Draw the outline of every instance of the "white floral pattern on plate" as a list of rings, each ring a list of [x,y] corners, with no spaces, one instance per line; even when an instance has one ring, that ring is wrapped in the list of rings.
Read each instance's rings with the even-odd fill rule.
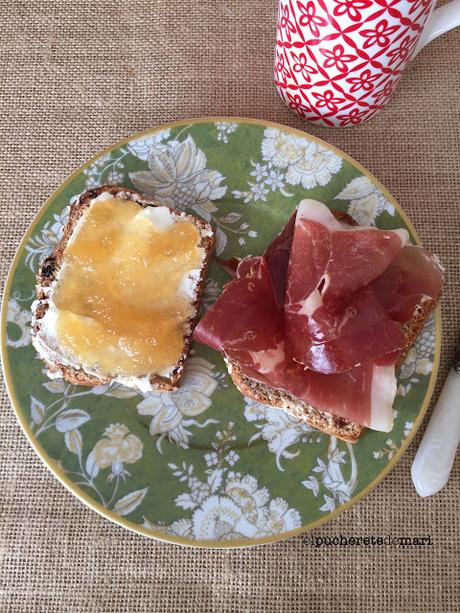
[[[216,301],[222,290],[222,287],[215,279],[209,278],[206,280],[203,294],[202,299],[202,304],[205,310],[209,309],[212,305]]]
[[[307,139],[287,134],[276,128],[267,128],[264,133],[264,138],[262,142],[262,156],[265,161],[271,163],[277,168],[286,169],[285,179],[287,183],[294,186],[299,185],[306,189],[327,185],[332,178],[342,167],[342,160],[335,152]]]
[[[84,438],[81,428],[92,419],[90,414],[83,409],[68,406],[74,399],[93,394],[101,395],[103,386],[78,391],[76,386],[68,384],[62,379],[55,379],[42,384],[48,391],[59,396],[56,401],[47,404],[30,395],[30,405],[31,427],[37,438],[51,428],[64,435],[64,444],[69,453],[78,459],[78,470],[71,470],[64,467],[61,460],[58,462],[63,470],[75,479],[76,484],[94,493],[102,506],[124,516],[135,510],[141,503],[149,488],[134,490],[117,499],[116,497],[120,484],[131,477],[131,473],[126,469],[125,464],[134,464],[142,458],[143,445],[139,437],[131,433],[126,425],[118,423],[108,425],[100,438],[84,460]],[[109,483],[113,482],[111,496],[104,496],[95,480],[100,471],[111,467],[106,479]]]
[[[243,191],[235,190],[231,193],[235,198],[243,200],[243,204],[260,201],[267,202],[267,195],[278,190],[283,195],[287,197],[294,196],[286,190],[286,179],[284,171],[273,167],[273,164],[270,162],[266,164],[255,162],[250,159],[250,163],[253,169],[250,173],[254,180],[248,181],[249,191]]]
[[[125,464],[134,464],[142,458],[143,450],[143,445],[139,437],[131,433],[125,424],[115,423],[108,426],[104,431],[103,435],[96,443],[92,451],[88,454],[85,464],[80,460],[81,473],[79,475],[82,479],[81,485],[88,487],[96,491],[100,497],[103,506],[110,508],[116,513],[123,516],[130,514],[140,505],[149,488],[144,488],[140,490],[134,490],[116,500],[116,495],[120,484],[131,477],[131,473],[126,469]],[[94,481],[100,470],[104,470],[110,467],[111,470],[107,477],[107,482],[114,482],[112,494],[109,500],[105,499]]]
[[[151,146],[147,159],[149,170],[130,173],[130,177],[136,188],[158,200],[163,204],[182,210],[190,208],[206,219],[210,219],[209,213],[217,210],[212,201],[220,198],[225,194],[227,187],[221,184],[226,178],[216,170],[208,169],[205,154],[197,146],[192,136],[188,135],[184,141],[173,140],[166,143],[156,143]]]
[[[250,443],[261,437],[268,442],[268,449],[276,455],[276,465],[279,470],[285,470],[281,465],[281,458],[293,459],[299,456],[300,452],[299,445],[307,443],[321,443],[326,435],[312,428],[284,411],[266,406],[245,397],[245,418],[251,422],[256,422],[256,426],[260,431],[251,437]],[[320,457],[316,457],[317,464],[306,480],[301,482],[304,487],[312,491],[316,498],[321,491],[323,497],[323,503],[319,510],[323,512],[329,512],[350,499],[357,483],[358,470],[352,444],[340,442],[334,437],[326,437],[329,441],[326,461]],[[351,472],[350,479],[345,479],[343,475],[341,464]],[[292,446],[297,446],[296,451],[287,451]]]
[[[398,443],[398,436],[395,430],[391,433],[391,438],[388,438],[380,448],[372,452],[372,456],[374,460],[391,460],[405,438],[407,438],[412,431],[414,424],[412,421],[405,421],[402,434],[399,437],[400,439]],[[395,422],[398,418],[398,411],[393,409],[394,418]]]
[[[26,257],[25,262],[33,273],[37,272],[39,262],[43,259],[51,254],[62,237],[62,230],[67,222],[69,214],[69,207],[65,206],[59,214],[53,214],[53,222],[47,221],[43,227],[41,232],[30,238],[25,247],[26,253]]]
[[[267,201],[267,195],[278,190],[283,195],[287,197],[293,196],[286,189],[286,185],[296,186],[300,185],[306,189],[327,185],[333,177],[342,168],[342,159],[335,153],[308,139],[288,134],[276,128],[267,128],[264,132],[264,137],[261,144],[261,162],[251,160],[252,170],[250,174],[255,179],[248,181],[249,191],[234,190],[232,194],[245,203],[261,201]]]
[[[252,475],[229,471],[229,466],[233,466],[240,459],[231,449],[231,444],[236,438],[233,432],[233,423],[229,422],[225,429],[216,433],[217,440],[213,445],[215,458],[205,464],[209,467],[204,470],[206,478],[201,481],[195,474],[195,466],[184,463],[180,466],[169,464],[174,476],[187,485],[187,491],[177,496],[175,502],[177,507],[193,511],[192,518],[182,518],[169,525],[152,523],[148,518],[144,516],[144,527],[160,529],[168,534],[185,536],[198,540],[232,540],[240,538],[259,538],[282,533],[301,526],[300,514],[283,499],[278,497],[272,498],[267,487],[260,487],[257,478]]]
[[[334,198],[349,201],[348,210],[349,215],[360,225],[367,226],[375,225],[377,217],[382,213],[386,212],[392,216],[395,216],[395,208],[378,188],[375,184],[370,181],[368,177],[364,176],[353,178]]]
[[[147,160],[151,148],[156,146],[169,137],[170,130],[165,130],[154,134],[139,138],[128,143],[126,147],[122,147],[116,152],[111,152],[99,157],[89,166],[83,171],[86,176],[85,188],[90,189],[105,184],[123,185],[126,179],[125,166],[124,166],[126,158],[130,153],[138,158],[142,160]]]
[[[215,424],[219,421],[212,419],[208,419],[203,422],[196,421],[195,417],[204,413],[212,404],[211,397],[222,379],[222,375],[213,371],[215,367],[204,359],[195,357],[190,357],[186,365],[180,387],[172,392],[151,392],[144,395],[144,399],[136,407],[140,416],[152,416],[149,428],[151,435],[156,437],[156,446],[159,452],[162,453],[162,442],[166,436],[169,441],[186,449],[189,447],[191,432],[187,428],[193,427],[204,428],[211,424]]]
[[[97,442],[93,450],[94,456],[94,465],[100,469],[104,469],[110,466],[112,471],[109,479],[118,475],[125,477],[130,475],[124,468],[124,463],[132,464],[141,458],[143,446],[141,440],[135,435],[129,433],[129,429],[124,425],[118,424],[111,424],[104,432],[104,437]]]
[[[149,135],[143,136],[130,142],[127,147],[131,153],[140,159],[146,161],[152,148],[155,148],[159,144],[170,138],[170,130],[166,129]]]
[[[229,136],[235,132],[238,126],[238,124],[234,122],[216,122],[215,125],[217,132],[217,140],[224,143],[228,143]]]
[[[372,455],[375,460],[385,459],[390,460],[393,458],[395,452],[398,448],[397,444],[393,441],[394,440],[390,438],[385,441],[385,445],[381,448],[379,450],[375,450]]]
[[[14,338],[11,336],[7,336],[7,345],[15,348],[24,347],[30,344],[31,336],[30,324],[32,316],[30,309],[22,309],[18,301],[18,296],[15,298],[13,297],[8,300],[7,315],[7,323],[11,325],[11,324],[19,330],[19,337],[16,333]]]
[[[358,468],[352,444],[339,441],[336,437],[330,436],[326,460],[325,461],[320,457],[316,457],[316,465],[307,479],[301,482],[303,486],[311,491],[316,498],[322,495],[324,504],[318,509],[323,512],[329,512],[335,510],[335,508],[349,501],[356,487],[358,478]],[[343,471],[347,466],[350,471],[350,476],[348,479],[344,477]]]
[[[300,452],[299,445],[304,443],[321,442],[323,433],[300,421],[285,411],[264,405],[249,398],[245,397],[244,416],[248,422],[253,422],[259,431],[250,438],[249,444],[261,438],[267,442],[268,449],[275,454],[276,466],[280,471],[285,471],[280,462],[282,458],[289,460],[297,457]],[[288,450],[294,446],[296,450]]]

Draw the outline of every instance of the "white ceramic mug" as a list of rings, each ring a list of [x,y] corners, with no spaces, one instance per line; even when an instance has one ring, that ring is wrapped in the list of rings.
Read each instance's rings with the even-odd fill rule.
[[[460,24],[460,0],[454,0],[434,11],[435,0],[280,0],[277,31],[275,63],[275,82],[279,94],[287,106],[303,118],[325,126],[336,127],[356,125],[373,118],[388,101],[407,64],[428,43],[438,36]]]

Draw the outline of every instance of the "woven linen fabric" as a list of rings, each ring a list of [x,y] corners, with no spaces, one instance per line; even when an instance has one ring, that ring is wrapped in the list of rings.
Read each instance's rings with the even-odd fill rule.
[[[3,282],[20,239],[42,203],[71,172],[99,150],[136,131],[183,118],[206,116],[243,116],[272,120],[305,130],[341,148],[372,171],[385,184],[409,214],[425,244],[438,253],[447,270],[447,283],[443,299],[443,345],[436,397],[453,357],[460,333],[460,136],[460,30],[450,32],[422,51],[407,70],[389,106],[373,121],[356,129],[328,130],[301,121],[282,105],[271,82],[276,14],[276,0],[55,0],[0,0],[0,204],[0,272]],[[427,421],[399,464],[371,494],[336,519],[309,534],[315,538],[341,536],[431,536],[432,546],[308,546],[301,538],[244,550],[201,550],[165,544],[141,537],[109,522],[81,504],[44,467],[21,432],[3,388],[0,415],[0,612],[88,612],[275,611],[425,611],[452,612],[460,610],[460,541],[459,518],[460,463],[457,458],[449,484],[436,496],[421,500],[411,484],[410,466]]]

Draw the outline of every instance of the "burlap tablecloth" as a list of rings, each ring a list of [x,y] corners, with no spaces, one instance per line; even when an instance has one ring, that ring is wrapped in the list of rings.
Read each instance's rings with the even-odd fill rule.
[[[447,269],[448,281],[443,301],[444,328],[441,366],[437,391],[444,378],[460,333],[460,175],[459,115],[460,30],[449,33],[424,50],[409,68],[389,107],[374,121],[357,129],[329,130],[302,123],[281,104],[271,83],[276,0],[85,0],[0,0],[0,203],[0,270],[3,280],[20,238],[42,202],[72,171],[100,149],[136,131],[173,120],[210,115],[246,116],[274,120],[309,131],[348,152],[376,174],[406,209],[427,246],[438,252]],[[14,418],[6,393],[2,390],[0,420],[0,612],[134,611],[458,611],[460,606],[459,461],[447,487],[435,498],[418,499],[410,481],[410,467],[420,435],[394,471],[365,499],[333,521],[313,532],[314,536],[431,535],[432,547],[307,547],[300,538],[247,550],[193,550],[152,541],[122,529],[84,507],[54,479],[31,449]]]

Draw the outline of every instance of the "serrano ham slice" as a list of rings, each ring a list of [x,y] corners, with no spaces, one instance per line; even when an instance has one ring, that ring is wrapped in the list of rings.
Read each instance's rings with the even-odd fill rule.
[[[390,319],[380,304],[371,288],[364,288],[349,302],[333,313],[321,305],[308,318],[302,313],[285,312],[286,334],[290,356],[298,357],[297,361],[319,373],[330,374],[345,372],[359,365],[401,350],[405,343],[405,338],[400,325]]]
[[[278,309],[274,296],[274,291],[267,265],[263,257],[247,257],[240,262],[236,271],[236,277],[225,286],[222,293],[216,302],[195,328],[194,339],[219,351],[226,347],[230,347],[235,351],[253,352],[273,348],[283,339],[282,320],[282,312]]]
[[[246,376],[271,388],[283,391],[312,406],[342,418],[379,431],[390,432],[393,426],[393,404],[396,393],[396,380],[394,363],[382,364],[368,363],[346,372],[332,375],[324,375],[304,368],[299,364],[287,358],[282,343],[275,348],[254,353],[235,352],[231,349],[223,350],[224,354],[230,362],[235,361]]]
[[[356,366],[401,349],[404,344],[404,336],[400,328],[387,314],[368,285],[383,272],[397,255],[408,238],[406,230],[383,231],[372,228],[355,228],[339,222],[325,205],[311,200],[305,200],[299,203],[287,273],[285,308],[286,350],[294,360],[320,373],[329,374],[344,372]]]
[[[324,375],[307,369],[286,357],[284,349],[284,329],[283,312],[279,309],[274,288],[265,259],[261,257],[243,258],[237,269],[236,278],[228,283],[213,307],[205,315],[195,329],[194,339],[222,352],[229,362],[236,361],[246,376],[282,391],[290,393],[301,400],[338,416],[375,429],[390,431],[392,426],[392,406],[394,398],[396,381],[394,371],[394,363],[380,366],[371,363],[342,374]]]
[[[395,321],[404,323],[410,320],[417,308],[428,300],[438,300],[444,279],[444,270],[437,256],[420,246],[408,245],[402,249],[397,256],[383,273],[372,282],[371,286],[386,313]]]
[[[353,423],[388,432],[393,426],[393,404],[396,393],[395,367],[406,341],[402,329],[423,302],[429,300],[435,304],[443,284],[443,270],[437,258],[424,249],[407,245],[408,236],[405,230],[386,231],[355,227],[337,220],[325,206],[315,201],[302,201],[282,232],[261,256],[245,258],[238,263],[232,260],[232,279],[195,329],[194,338],[223,353],[231,372],[233,364],[248,379],[269,389],[281,391],[312,407]]]

